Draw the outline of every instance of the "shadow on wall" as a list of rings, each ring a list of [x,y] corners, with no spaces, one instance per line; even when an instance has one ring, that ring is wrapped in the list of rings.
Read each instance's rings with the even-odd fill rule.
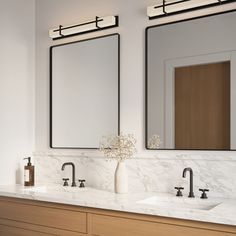
[[[15,175],[15,183],[18,184],[22,184],[23,183],[22,179],[23,179],[22,167],[21,167],[20,163],[18,163]]]

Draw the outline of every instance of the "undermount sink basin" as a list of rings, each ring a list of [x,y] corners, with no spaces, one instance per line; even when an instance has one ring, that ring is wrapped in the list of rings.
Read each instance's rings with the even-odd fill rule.
[[[141,204],[150,205],[162,208],[175,209],[186,209],[205,210],[210,210],[221,204],[221,202],[213,201],[212,201],[208,199],[191,198],[177,197],[166,197],[152,196],[154,197],[147,198],[136,203]]]
[[[59,186],[38,186],[36,187],[24,187],[23,190],[25,192],[32,192],[39,193],[56,192],[76,192],[85,191],[88,189],[86,188],[73,187],[67,186],[69,187]]]

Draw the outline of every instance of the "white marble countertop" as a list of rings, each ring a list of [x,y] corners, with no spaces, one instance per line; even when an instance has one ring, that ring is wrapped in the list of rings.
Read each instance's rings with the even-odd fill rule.
[[[72,205],[84,207],[88,207],[127,212],[144,214],[157,216],[170,217],[174,218],[192,220],[231,225],[236,226],[236,199],[210,198],[205,200],[198,198],[190,199],[186,197],[176,197],[170,194],[166,194],[154,192],[135,193],[123,194],[116,194],[111,192],[103,191],[91,188],[87,188],[81,189],[77,187],[76,188],[56,186],[49,186],[25,187],[18,185],[14,186],[0,186],[0,196],[20,198],[25,199],[42,201]]]

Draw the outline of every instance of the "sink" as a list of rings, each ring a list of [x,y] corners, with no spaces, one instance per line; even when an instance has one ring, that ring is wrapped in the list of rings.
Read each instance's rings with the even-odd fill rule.
[[[222,203],[220,202],[214,201],[207,199],[187,198],[181,197],[175,197],[171,196],[167,197],[163,196],[153,196],[137,202],[139,204],[143,204],[162,208],[175,209],[185,209],[204,210],[210,210]]]
[[[22,190],[22,191],[27,192],[43,193],[54,192],[71,192],[71,193],[75,192],[86,191],[87,189],[88,188],[71,187],[67,186],[69,187],[59,186],[37,186],[35,187],[24,187]]]

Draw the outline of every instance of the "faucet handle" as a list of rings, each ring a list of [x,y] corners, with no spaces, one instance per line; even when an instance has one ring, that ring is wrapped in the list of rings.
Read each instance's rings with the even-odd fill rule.
[[[182,191],[180,191],[185,189],[182,187],[175,187],[176,190],[178,190],[176,196],[180,197],[183,196]]]
[[[69,180],[69,178],[64,178],[62,179],[64,182],[63,186],[69,186],[68,182]]]
[[[80,184],[79,187],[80,188],[84,188],[85,186],[85,184],[83,184],[87,181],[83,179],[80,179],[78,180]]]
[[[208,198],[206,192],[209,192],[209,189],[200,189],[198,190],[202,192],[202,194],[200,198],[203,199],[207,199]]]

